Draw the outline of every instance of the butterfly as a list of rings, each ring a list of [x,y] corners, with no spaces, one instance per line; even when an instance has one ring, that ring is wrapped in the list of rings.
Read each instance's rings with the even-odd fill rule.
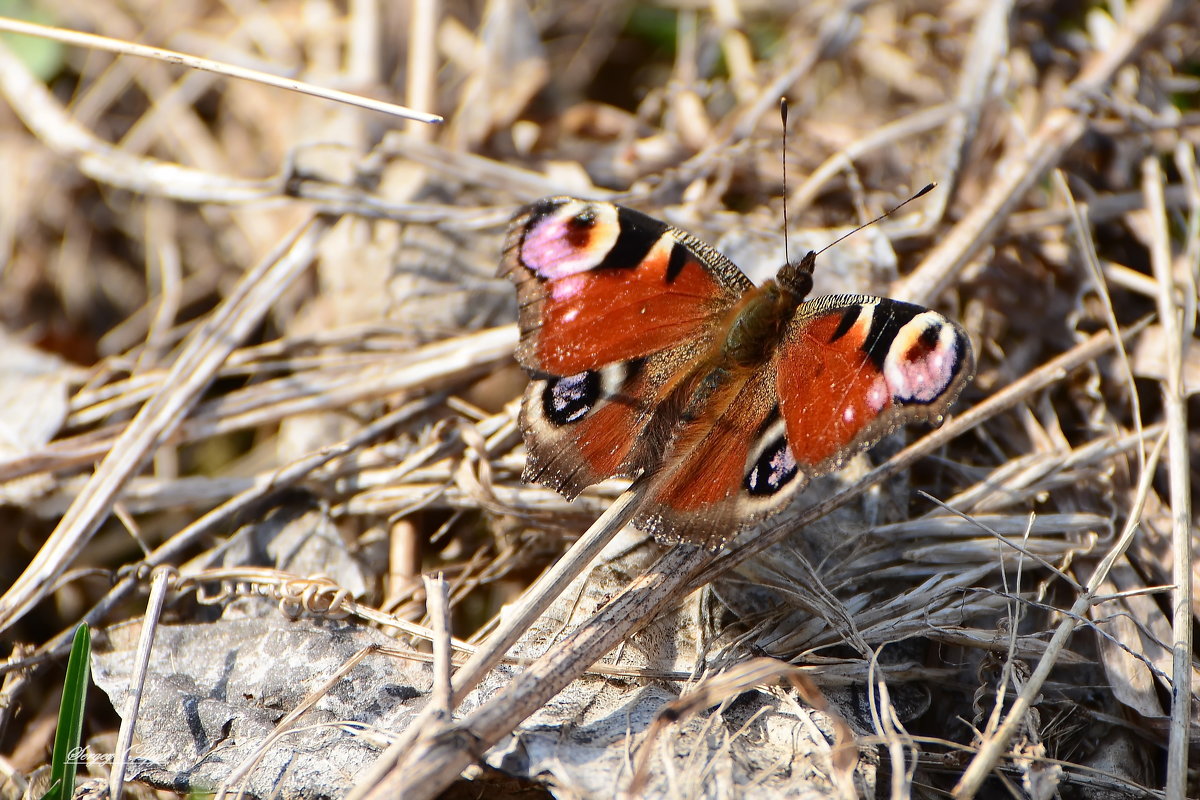
[[[732,261],[694,236],[640,212],[606,202],[552,196],[522,208],[511,221],[499,274],[517,285],[520,340],[515,356],[531,377],[518,418],[529,455],[522,479],[547,485],[571,500],[586,487],[613,476],[649,480],[648,495],[633,519],[635,526],[664,542],[687,542],[716,549],[740,530],[784,508],[812,477],[827,473],[908,421],[938,424],[975,369],[971,345],[963,328],[939,313],[909,303],[862,295],[832,295],[808,300],[816,254],[782,266],[775,277],[756,287]]]

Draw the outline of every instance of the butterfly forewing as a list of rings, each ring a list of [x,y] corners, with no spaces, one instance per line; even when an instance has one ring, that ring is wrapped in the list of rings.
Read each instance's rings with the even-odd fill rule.
[[[731,262],[694,238],[644,214],[623,207],[568,198],[549,198],[526,208],[514,219],[500,272],[517,283],[522,341],[517,355],[523,366],[562,377],[671,349],[686,341],[715,336],[711,321],[733,305],[752,284]]]
[[[940,314],[908,303],[857,295],[821,297],[801,305],[784,335],[777,364],[778,389],[791,452],[803,471],[813,476],[835,469],[850,455],[869,446],[904,422],[920,420],[938,424],[973,370],[973,356],[964,330]]]

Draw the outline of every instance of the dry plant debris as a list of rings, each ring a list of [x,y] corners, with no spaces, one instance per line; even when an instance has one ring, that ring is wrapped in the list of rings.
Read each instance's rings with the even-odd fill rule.
[[[1195,429],[1200,352],[1194,345],[1200,261],[1200,6],[1156,0],[1114,4],[689,2],[584,4],[542,2],[223,4],[28,3],[18,7],[42,22],[276,73],[446,116],[437,128],[257,83],[73,44],[0,35],[0,503],[5,551],[0,601],[0,758],[5,798],[31,792],[50,749],[65,647],[81,619],[99,627],[87,736],[92,779],[118,786],[112,755],[137,680],[145,679],[124,792],[245,792],[258,797],[433,797],[464,779],[473,793],[609,797],[633,785],[642,796],[935,797],[1199,797],[1194,651]],[[865,291],[931,304],[965,323],[976,345],[980,371],[945,427],[907,451],[898,439],[810,488],[788,518],[712,559],[622,533],[580,575],[564,575],[532,606],[528,589],[625,487],[603,484],[573,503],[522,483],[512,287],[493,278],[506,222],[518,205],[551,193],[619,200],[702,236],[761,280],[783,259],[785,204],[792,251],[827,243],[933,180],[938,191],[821,256],[817,291]],[[510,604],[547,610],[511,630],[512,650],[491,653]],[[777,100],[790,97],[785,197]]]

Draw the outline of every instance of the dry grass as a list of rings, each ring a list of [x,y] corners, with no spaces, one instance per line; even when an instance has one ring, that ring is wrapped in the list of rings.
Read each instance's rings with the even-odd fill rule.
[[[813,705],[833,709],[839,744],[824,767],[828,795],[980,796],[1200,796],[1200,782],[1185,764],[1196,730],[1191,547],[1194,437],[1186,419],[1200,376],[1193,333],[1200,268],[1200,79],[1200,12],[1160,0],[1101,8],[976,2],[849,5],[719,1],[708,4],[413,3],[172,4],[170,8],[48,3],[59,25],[256,68],[445,115],[437,128],[274,87],[80,46],[0,42],[0,253],[0,512],[5,523],[0,632],[11,656],[0,692],[0,751],[13,798],[48,754],[64,652],[80,619],[108,626],[143,614],[152,567],[170,566],[168,621],[201,622],[197,590],[218,604],[263,593],[299,616],[338,615],[391,632],[432,684],[426,711],[358,781],[354,796],[432,797],[581,674],[643,687],[737,668],[629,739],[640,770],[663,745],[664,727],[752,687],[788,676]],[[633,542],[564,607],[534,622],[605,543],[605,530],[559,557],[602,510],[615,533],[624,486],[602,484],[573,504],[519,480],[523,455],[513,409],[525,379],[510,358],[517,339],[512,286],[493,278],[506,221],[519,204],[558,192],[621,200],[713,241],[759,280],[781,261],[784,202],[793,250],[828,242],[935,180],[939,190],[821,256],[818,291],[867,291],[933,305],[964,322],[975,342],[980,370],[947,424],[932,435],[885,443],[874,458],[810,489],[796,510],[719,556]],[[281,509],[314,508],[355,571],[230,559],[231,544]],[[593,666],[617,644],[669,641],[675,661],[621,657]],[[489,689],[485,676],[521,637],[521,657],[543,656]],[[708,609],[711,627],[662,631],[692,603]],[[88,732],[101,739],[120,723],[97,693]],[[777,99],[791,98],[785,202]],[[843,732],[853,729],[861,762],[846,764]],[[451,629],[453,649],[473,659],[450,677]]]

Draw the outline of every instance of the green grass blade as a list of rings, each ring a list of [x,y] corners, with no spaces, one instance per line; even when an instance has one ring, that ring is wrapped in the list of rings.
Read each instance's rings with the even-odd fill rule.
[[[69,800],[72,794],[78,766],[76,756],[81,740],[84,711],[90,671],[90,629],[86,623],[81,623],[76,630],[67,666],[51,763],[51,787],[41,800]]]

